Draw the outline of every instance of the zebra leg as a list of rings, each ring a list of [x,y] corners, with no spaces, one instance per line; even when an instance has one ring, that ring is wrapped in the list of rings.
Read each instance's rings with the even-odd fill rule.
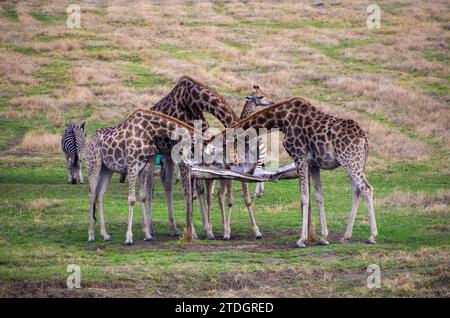
[[[73,181],[71,169],[72,163],[71,159],[67,157],[66,159],[67,169],[68,177],[67,182],[68,184],[72,184]]]
[[[253,205],[249,194],[248,183],[242,182],[242,189],[245,203],[247,207],[249,213],[250,221],[252,227],[255,234],[255,238],[258,240],[263,238],[256,223],[254,216],[253,209]]]
[[[112,176],[113,172],[104,166],[102,166],[99,177],[99,181],[97,187],[97,192],[98,202],[100,221],[100,232],[104,239],[104,241],[111,241],[111,237],[108,234],[105,227],[104,208],[104,197],[108,186]]]
[[[82,163],[80,160],[79,165],[79,174],[80,184],[83,184],[84,182],[83,176],[82,173]]]

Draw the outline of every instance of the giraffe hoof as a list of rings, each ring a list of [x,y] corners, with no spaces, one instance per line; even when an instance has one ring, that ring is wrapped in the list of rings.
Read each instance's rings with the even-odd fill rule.
[[[104,238],[104,242],[111,242],[112,241],[111,237],[107,238]]]
[[[230,241],[231,240],[230,237],[224,237],[223,240],[226,241]]]
[[[322,246],[328,246],[330,243],[326,240],[321,239],[321,241],[320,239],[317,243],[317,245]]]
[[[179,237],[181,235],[179,231],[177,230],[173,231],[171,231],[170,234],[170,236],[175,237]]]
[[[215,240],[215,237],[212,233],[211,235],[207,235],[206,239],[209,240]]]
[[[306,247],[305,243],[301,241],[297,241],[295,245],[296,245],[297,248],[304,248]]]
[[[153,237],[149,236],[150,237],[146,237],[145,236],[144,241],[149,242],[153,241]]]
[[[132,246],[133,244],[133,242],[132,241],[128,241],[123,244],[126,246]]]
[[[257,240],[262,240],[263,238],[261,234],[258,235],[254,238]]]
[[[366,240],[366,244],[377,244],[377,243],[374,238],[370,238]]]
[[[88,243],[94,243],[95,241],[95,239],[90,239],[89,238]]]

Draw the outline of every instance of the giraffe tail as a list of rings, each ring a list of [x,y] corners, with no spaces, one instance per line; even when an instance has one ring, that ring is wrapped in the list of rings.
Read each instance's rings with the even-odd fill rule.
[[[365,167],[367,162],[369,149],[368,140],[367,136],[364,136],[364,146],[365,154],[364,167],[363,167],[365,171]]]

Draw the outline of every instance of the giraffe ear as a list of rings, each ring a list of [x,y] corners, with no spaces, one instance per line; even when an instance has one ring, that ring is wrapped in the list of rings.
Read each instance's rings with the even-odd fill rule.
[[[246,96],[245,99],[245,101],[250,102],[253,100],[252,96]]]

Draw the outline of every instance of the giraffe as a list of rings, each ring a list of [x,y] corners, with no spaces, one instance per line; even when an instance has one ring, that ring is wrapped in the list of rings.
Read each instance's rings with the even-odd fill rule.
[[[231,211],[233,206],[232,185],[231,180],[221,178],[220,183],[218,199],[222,218],[222,225],[224,232],[223,239],[227,241],[230,240],[231,232]],[[240,120],[244,119],[256,111],[257,106],[267,106],[271,104],[266,98],[268,95],[260,89],[258,85],[254,85],[254,92],[245,98],[246,103],[245,103],[240,116]],[[249,210],[250,222],[256,234],[255,238],[259,240],[262,236],[256,223],[253,212],[253,206],[249,194],[248,183],[242,182],[242,188],[245,204]],[[214,180],[206,180],[208,218],[210,223],[211,208],[212,206],[212,197],[214,182]],[[224,208],[225,195],[227,195],[228,213],[225,217],[225,206]]]
[[[202,132],[208,128],[208,124],[203,113],[206,112],[210,113],[218,119],[225,127],[229,127],[239,121],[239,117],[234,112],[231,107],[221,95],[211,88],[204,84],[199,82],[188,76],[182,76],[174,87],[171,92],[154,105],[151,109],[165,114],[175,118],[191,126],[194,126],[194,121],[199,119],[202,123]],[[172,189],[172,183],[174,167],[174,163],[171,157],[171,151],[175,142],[167,138],[156,137],[155,142],[162,155],[163,168],[160,176],[164,187],[168,210],[171,235],[179,235],[174,219]],[[211,223],[210,211],[206,211],[207,203],[203,194],[204,188],[200,181],[196,180],[195,186],[202,216],[203,224],[207,239],[214,239]],[[251,199],[247,191],[244,196],[246,202],[250,202],[247,206],[252,221],[252,225],[256,237],[261,237],[259,230],[254,221],[251,203]],[[148,194],[151,195],[153,184],[153,176],[149,176],[148,187]],[[153,233],[152,222],[150,219],[150,226]],[[195,230],[192,235],[196,237]]]
[[[151,212],[149,204],[149,197],[146,190],[149,175],[153,175],[154,163],[154,158],[158,150],[154,140],[158,137],[170,138],[172,132],[176,129],[185,129],[192,134],[196,131],[191,127],[180,121],[164,114],[143,109],[136,109],[122,124],[109,128],[102,128],[96,131],[88,144],[87,153],[87,162],[89,181],[89,199],[90,203],[89,214],[88,242],[95,242],[93,225],[95,217],[96,204],[98,203],[100,218],[100,232],[106,242],[112,240],[107,232],[105,226],[103,202],[105,193],[113,172],[127,173],[129,180],[128,209],[129,213],[125,245],[133,245],[132,223],[134,206],[136,202],[136,182],[139,178],[140,187],[139,198],[142,212],[144,240],[151,241],[152,237],[150,228]]]
[[[277,128],[286,135],[282,145],[294,161],[299,174],[301,193],[302,223],[301,237],[296,243],[296,247],[304,247],[308,236],[309,172],[311,172],[313,179],[316,199],[318,203],[321,227],[320,245],[328,245],[327,237],[328,232],[323,200],[320,173],[320,169],[332,170],[340,166],[346,169],[350,180],[352,192],[352,206],[346,231],[340,242],[347,243],[351,236],[360,196],[364,197],[367,206],[370,226],[370,235],[366,243],[375,244],[375,239],[378,234],[373,203],[373,190],[364,173],[365,165],[368,155],[368,139],[363,131],[356,122],[350,119],[344,119],[326,114],[315,108],[309,100],[301,97],[294,97],[258,111],[229,128],[255,129],[264,128],[268,129]]]

